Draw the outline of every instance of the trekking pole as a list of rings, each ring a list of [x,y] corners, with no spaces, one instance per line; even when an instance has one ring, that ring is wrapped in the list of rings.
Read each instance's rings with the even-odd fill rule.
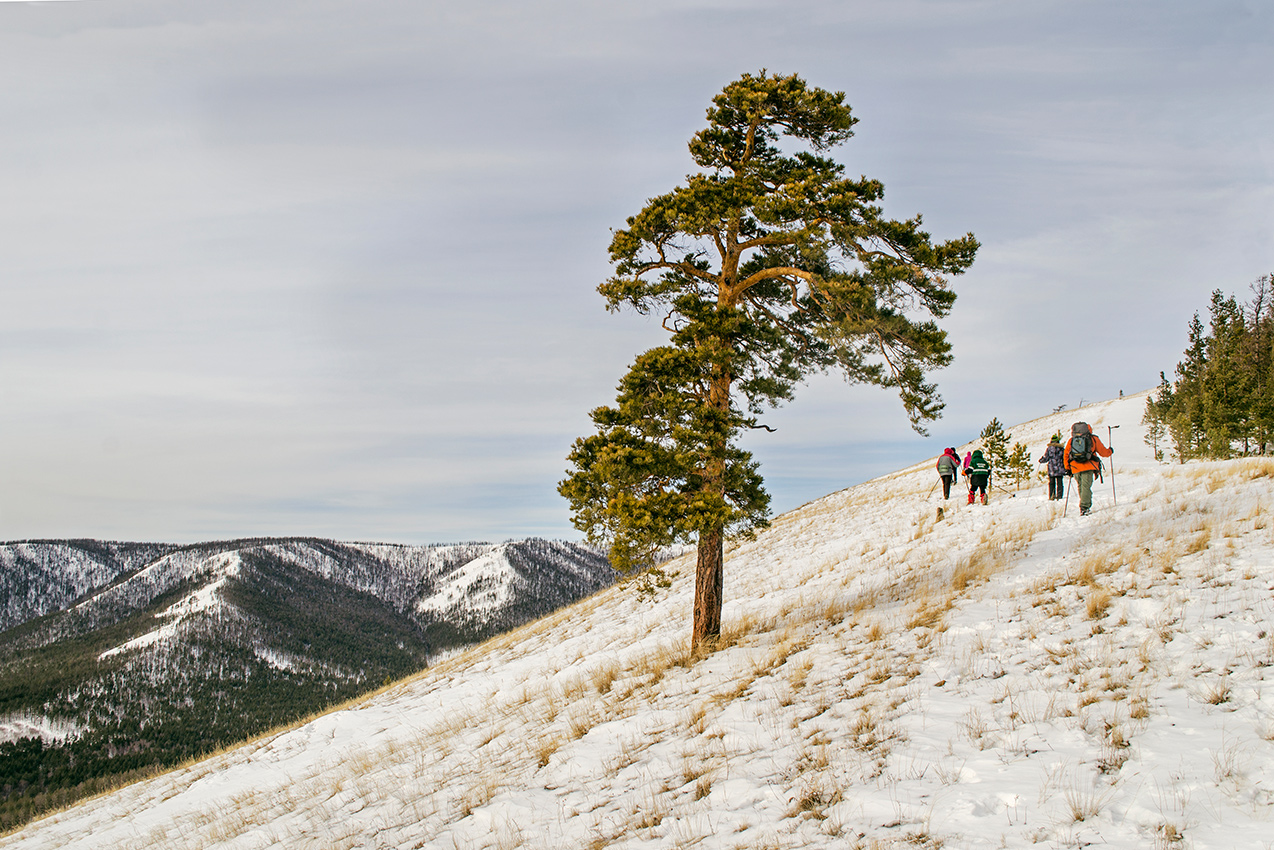
[[[1065,518],[1068,506],[1069,497],[1072,475],[1067,475],[1066,498],[1064,504],[1063,518]]]
[[[939,482],[935,481],[933,485],[926,495],[926,500],[927,500],[929,496],[933,493],[936,488],[936,487]],[[939,481],[941,480],[940,478]]]
[[[1117,425],[1112,426],[1108,425],[1108,441],[1107,446],[1112,452],[1110,459],[1112,482],[1112,501],[1113,505],[1117,506],[1117,500],[1115,478],[1115,468],[1113,458],[1113,448],[1111,436],[1111,429],[1121,427]]]

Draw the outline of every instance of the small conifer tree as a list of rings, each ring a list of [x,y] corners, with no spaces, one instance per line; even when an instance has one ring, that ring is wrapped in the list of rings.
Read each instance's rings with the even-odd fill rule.
[[[1164,451],[1160,444],[1165,441],[1168,434],[1168,428],[1165,418],[1172,391],[1163,372],[1161,372],[1161,381],[1158,398],[1153,393],[1148,396],[1143,417],[1141,422],[1148,427],[1144,439],[1145,444],[1150,447],[1156,460],[1163,461],[1165,456]]]
[[[984,456],[995,471],[1005,470],[1009,460],[1008,448],[1009,436],[1004,430],[1002,424],[994,417],[983,430],[980,435]]]
[[[1032,465],[1030,453],[1026,445],[1016,442],[1009,453],[1004,469],[1008,478],[1014,482],[1015,491],[1019,488],[1022,481],[1029,481],[1032,471]]]

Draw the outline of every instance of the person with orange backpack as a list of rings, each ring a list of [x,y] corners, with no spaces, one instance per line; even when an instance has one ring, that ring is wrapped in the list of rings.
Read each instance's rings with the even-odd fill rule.
[[[1065,446],[1063,460],[1067,475],[1072,475],[1079,489],[1080,514],[1084,516],[1090,513],[1092,501],[1092,484],[1095,476],[1100,475],[1102,467],[1100,457],[1110,457],[1113,453],[1113,449],[1107,448],[1093,432],[1088,424],[1083,422],[1075,422],[1072,427],[1072,433]]]

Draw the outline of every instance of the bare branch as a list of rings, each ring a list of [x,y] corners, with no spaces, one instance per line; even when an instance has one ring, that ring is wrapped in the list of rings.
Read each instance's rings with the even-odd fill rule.
[[[740,294],[765,280],[772,279],[777,277],[788,278],[798,278],[812,285],[817,278],[815,274],[796,267],[788,266],[786,267],[775,267],[759,270],[743,280],[735,287],[735,291]]]
[[[873,333],[879,342],[881,355],[895,379],[901,383],[901,372],[895,365],[889,355],[889,346],[883,334],[878,330],[874,330]]]

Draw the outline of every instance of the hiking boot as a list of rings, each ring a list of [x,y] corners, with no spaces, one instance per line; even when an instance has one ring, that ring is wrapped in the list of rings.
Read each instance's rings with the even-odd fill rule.
[[[974,504],[975,494],[971,490],[968,495],[968,504],[970,505]]]
[[[988,502],[988,498],[986,492],[981,495],[981,504],[985,506]]]
[[[1081,507],[1080,512],[1080,516],[1087,516],[1090,514],[1091,508]]]

